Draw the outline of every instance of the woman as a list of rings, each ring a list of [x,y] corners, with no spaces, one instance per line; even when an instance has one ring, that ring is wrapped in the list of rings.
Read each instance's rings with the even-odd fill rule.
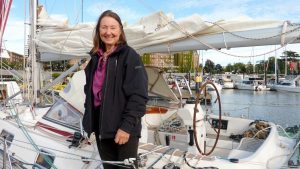
[[[85,113],[83,119],[83,127],[90,137],[91,132],[95,132],[97,144],[101,159],[107,161],[122,161],[129,158],[136,158],[139,138],[141,135],[141,118],[144,114],[146,109],[146,103],[148,99],[147,92],[147,75],[143,64],[140,59],[139,55],[130,47],[127,44],[125,35],[120,17],[112,11],[109,10],[102,13],[98,20],[94,33],[93,42],[93,47],[90,53],[91,59],[85,69],[86,79],[86,84],[84,88],[86,96],[85,105]],[[104,164],[104,169],[112,168],[116,168],[116,166]]]

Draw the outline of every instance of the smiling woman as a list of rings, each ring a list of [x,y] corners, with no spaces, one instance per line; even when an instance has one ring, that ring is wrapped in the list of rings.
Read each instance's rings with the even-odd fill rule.
[[[96,137],[98,149],[102,160],[113,161],[123,161],[124,159],[137,158],[138,141],[141,136],[141,117],[145,114],[146,108],[146,103],[148,99],[147,92],[147,87],[148,81],[145,69],[140,57],[132,48],[127,45],[126,39],[121,20],[117,14],[109,10],[102,13],[97,22],[94,32],[93,43],[93,47],[90,53],[91,59],[85,69],[86,79],[86,83],[84,90],[86,95],[85,104],[85,111],[83,121],[83,126],[89,137],[93,131]],[[107,164],[103,164],[105,169],[113,169],[118,167]]]

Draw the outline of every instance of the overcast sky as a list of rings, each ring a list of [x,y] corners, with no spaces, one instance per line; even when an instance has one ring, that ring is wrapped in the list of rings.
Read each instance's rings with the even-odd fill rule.
[[[96,22],[98,17],[104,10],[111,9],[115,11],[121,16],[122,20],[130,25],[135,23],[142,17],[158,11],[162,11],[166,13],[173,13],[175,20],[186,17],[195,13],[199,14],[205,21],[213,22],[224,19],[225,20],[240,18],[244,18],[256,20],[288,20],[292,22],[300,23],[300,0],[232,0],[228,1],[220,0],[149,0],[64,0],[40,0],[39,3],[45,6],[47,11],[52,17],[69,18],[70,24],[74,25],[82,21],[87,22]],[[13,1],[4,37],[6,49],[22,54],[24,53],[24,29],[25,17],[25,12],[28,20],[28,9],[25,10],[25,3],[30,0],[13,0]],[[251,61],[252,63],[263,59],[264,56],[253,58],[237,58],[219,53],[211,50],[200,51],[201,56],[203,56],[203,60],[209,59],[217,64],[226,65],[229,63],[243,62],[244,63]],[[275,45],[262,47],[237,48],[223,51],[237,55],[249,55],[263,53],[274,49]],[[300,44],[288,45],[284,50],[292,50],[300,54]],[[283,50],[278,50],[277,55],[281,54]],[[276,53],[265,56],[265,57],[274,56]]]

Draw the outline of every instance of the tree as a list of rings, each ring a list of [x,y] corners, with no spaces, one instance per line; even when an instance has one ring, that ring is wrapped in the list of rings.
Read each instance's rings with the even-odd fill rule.
[[[300,56],[299,55],[299,54],[293,51],[284,51],[283,54],[285,56],[280,56],[286,61],[288,61],[288,63],[285,62],[285,65],[290,68],[286,69],[288,70],[288,74],[292,74],[297,73],[297,74],[299,73],[295,71],[298,70],[299,70],[300,67],[298,66],[297,65],[299,64],[297,64],[299,60],[298,60]],[[294,68],[295,64],[296,66],[298,67]]]
[[[256,73],[261,74],[265,73],[264,72],[264,67],[265,61],[263,60],[259,60],[261,61],[257,61],[256,68]]]
[[[246,68],[245,64],[241,63],[235,63],[233,66],[235,74],[236,73],[244,73],[242,74],[246,73]]]
[[[233,65],[229,64],[225,67],[225,72],[231,72],[232,74],[233,69],[234,71]]]
[[[271,56],[273,57],[269,57],[267,62],[266,65],[266,73],[269,74],[274,74],[275,72],[275,56]],[[282,74],[284,73],[285,67],[285,59],[277,59],[277,73]]]
[[[205,63],[204,70],[207,74],[208,73],[213,74],[214,72],[215,66],[214,62],[209,59],[207,59]]]
[[[199,64],[198,68],[196,68],[196,72],[197,70],[199,74],[201,72],[203,71],[203,64],[201,64],[203,63]]]
[[[287,60],[290,61],[296,61],[300,56],[297,52],[291,51],[284,51],[283,54],[283,56],[279,56],[283,58],[287,57]]]
[[[274,74],[275,72],[275,57],[273,56],[274,57],[269,57],[267,62],[266,65],[266,73],[269,74]]]
[[[216,73],[220,74],[221,73],[223,72],[223,68],[220,64],[216,64],[215,69]]]
[[[245,69],[246,67],[246,73],[249,74],[253,74],[253,65],[250,61],[246,64]]]

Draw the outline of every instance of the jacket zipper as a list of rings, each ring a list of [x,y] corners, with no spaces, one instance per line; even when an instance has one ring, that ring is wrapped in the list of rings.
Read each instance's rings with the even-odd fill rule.
[[[105,104],[105,99],[104,99],[105,97],[103,96],[106,96],[106,91],[107,91],[106,89],[108,81],[108,76],[109,64],[109,60],[110,60],[108,57],[107,62],[106,73],[105,82],[104,91],[102,99],[103,103],[102,101],[101,112],[101,119],[100,124],[101,122],[100,126],[100,130],[99,134],[100,132],[99,138],[101,142],[102,129],[103,117],[103,113],[105,112],[103,112]]]
[[[115,62],[115,76],[116,78],[117,71],[118,59],[116,59]]]

